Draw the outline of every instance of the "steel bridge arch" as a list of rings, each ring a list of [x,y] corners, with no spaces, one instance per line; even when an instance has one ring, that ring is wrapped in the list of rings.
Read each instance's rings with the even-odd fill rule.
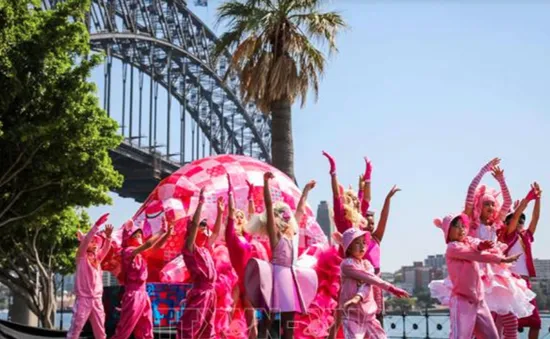
[[[248,154],[264,161],[271,162],[270,146],[271,142],[271,119],[263,114],[253,105],[244,106],[240,101],[239,84],[236,76],[232,73],[228,78],[228,82],[223,80],[231,55],[227,52],[216,61],[212,57],[213,48],[218,40],[214,33],[197,17],[187,7],[183,0],[93,0],[89,15],[90,40],[93,50],[106,51],[107,57],[106,62],[109,69],[113,58],[118,59],[150,77],[151,83],[150,91],[152,96],[154,87],[158,84],[167,90],[168,95],[177,99],[199,126],[203,133],[210,140],[210,145],[217,154],[234,153]],[[156,120],[150,118],[149,122],[154,124],[154,130],[149,126],[149,145],[149,152],[154,152],[157,147],[156,132]],[[109,112],[110,71],[108,78],[106,73],[106,108]],[[168,130],[166,150],[166,158],[170,159],[170,131]],[[44,5],[55,5],[56,0],[45,0]],[[155,88],[155,118],[156,114],[156,86]],[[168,113],[168,127],[171,121]]]

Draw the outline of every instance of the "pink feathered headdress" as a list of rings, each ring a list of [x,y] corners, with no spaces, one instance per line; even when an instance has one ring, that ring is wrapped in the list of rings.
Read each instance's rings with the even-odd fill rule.
[[[468,227],[469,221],[469,219],[467,215],[463,214],[451,214],[446,216],[442,219],[434,219],[434,223],[436,227],[440,228],[443,231],[444,235],[445,242],[448,243],[448,237],[451,223],[455,218],[460,217],[464,226],[464,227]]]
[[[494,213],[491,219],[495,222],[499,221],[499,216],[501,205],[500,201],[498,199],[500,192],[496,190],[485,185],[480,185],[475,191],[473,207],[473,219],[470,226],[474,229],[478,227],[481,222],[480,218],[484,203],[488,201],[494,202],[495,206],[494,209]]]

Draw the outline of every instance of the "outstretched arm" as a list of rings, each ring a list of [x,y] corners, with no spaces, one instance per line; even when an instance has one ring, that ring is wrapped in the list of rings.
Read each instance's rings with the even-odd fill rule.
[[[223,197],[218,197],[217,202],[217,213],[212,235],[209,237],[208,242],[210,246],[213,245],[218,238],[221,230],[222,220],[223,215],[225,207],[224,201]],[[231,214],[228,216],[231,217]]]
[[[539,219],[540,215],[541,204],[540,200],[542,193],[542,191],[539,186],[535,181],[534,186],[534,187],[537,193],[536,195],[534,208],[533,211],[531,221],[529,226],[529,230],[532,235],[535,233]]]
[[[499,219],[503,221],[508,213],[512,204],[512,199],[505,180],[504,175],[504,171],[498,166],[494,166],[492,173],[494,178],[498,181],[503,197],[503,204],[499,212]]]
[[[90,243],[95,235],[99,229],[100,226],[104,224],[107,220],[109,216],[109,213],[106,213],[99,218],[88,232],[81,241],[79,247],[77,251],[77,256],[80,256],[85,254]]]
[[[101,262],[105,258],[109,251],[111,247],[111,237],[113,229],[113,226],[110,224],[105,226],[105,240],[98,256],[98,260]]]
[[[331,183],[332,185],[333,197],[334,223],[338,231],[341,233],[345,232],[347,229],[353,226],[345,217],[345,213],[344,209],[343,198],[340,194],[340,188],[336,174],[336,165],[334,159],[328,153],[323,151],[323,155],[329,160],[330,166]]]
[[[334,200],[339,199],[340,197],[339,185],[336,173],[336,164],[334,159],[331,155],[324,151],[323,150],[323,155],[328,159],[330,166],[329,174],[331,175],[331,184]]]
[[[299,224],[305,212],[305,206],[307,202],[307,198],[310,191],[315,187],[316,183],[313,179],[307,183],[302,192],[302,194],[298,203],[295,215],[295,219]]]
[[[365,170],[364,174],[360,177],[359,194],[359,199],[361,206],[361,212],[364,217],[366,217],[370,206],[371,200],[371,186],[372,164],[370,160],[365,156]]]
[[[504,257],[488,252],[480,251],[469,246],[458,242],[454,242],[449,244],[447,248],[446,255],[449,258],[460,260],[475,261],[485,263],[509,263],[515,261],[520,256]]]
[[[277,232],[275,228],[274,220],[273,207],[270,188],[270,180],[274,178],[273,174],[270,172],[266,172],[264,175],[264,189],[263,187],[264,195],[265,211],[267,220],[266,225],[268,235],[270,242],[271,249],[274,250],[279,240]]]
[[[373,232],[373,237],[377,239],[380,243],[385,233],[387,223],[389,216],[391,200],[395,194],[401,190],[394,185],[386,197],[385,200],[378,225],[374,233]]]
[[[133,250],[131,254],[133,256],[135,256],[150,249],[163,237],[165,237],[169,236],[169,232],[165,232],[165,231],[161,229],[160,231],[155,234],[145,242],[141,245]]]
[[[255,208],[254,199],[253,195],[254,185],[252,184],[247,180],[246,182],[248,186],[248,194],[247,198],[248,202],[248,221],[255,213]]]
[[[199,201],[197,207],[193,216],[192,223],[188,227],[184,246],[188,252],[192,253],[194,250],[194,245],[196,238],[198,230],[202,209],[204,202],[204,188],[201,188],[199,195]]]
[[[163,216],[162,220],[162,224],[161,231],[162,229],[165,233],[161,235],[153,245],[152,247],[158,249],[163,247],[169,238],[173,233],[173,229],[174,229],[173,225],[169,225],[166,229],[166,224],[167,222],[165,216]]]
[[[474,178],[470,184],[468,190],[466,199],[464,212],[469,218],[473,218],[473,205],[474,201],[475,191],[484,175],[488,172],[495,166],[497,166],[500,162],[500,158],[495,158],[485,165]]]

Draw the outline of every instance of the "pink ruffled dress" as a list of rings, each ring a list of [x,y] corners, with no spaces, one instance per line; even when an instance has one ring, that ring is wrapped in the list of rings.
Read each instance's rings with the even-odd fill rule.
[[[530,301],[537,296],[528,287],[524,280],[512,274],[507,264],[496,264],[480,263],[479,265],[485,292],[485,299],[490,310],[498,314],[503,315],[511,313],[520,318],[526,317],[532,314],[534,308]],[[489,240],[495,242],[496,246],[490,252],[502,255],[507,246],[497,241],[497,231],[495,227],[480,224],[477,228],[471,228],[468,235],[481,240]],[[448,304],[452,288],[452,282],[447,278],[444,280],[432,281],[429,285],[432,297],[438,299],[443,304]]]
[[[257,308],[266,308],[273,312],[293,312],[306,313],[309,306],[316,294],[318,282],[316,272],[311,268],[299,267],[295,266],[294,260],[295,256],[293,252],[294,248],[292,240],[282,235],[279,241],[273,252],[271,263],[255,258],[250,259],[246,267],[245,278],[245,291],[253,306]]]

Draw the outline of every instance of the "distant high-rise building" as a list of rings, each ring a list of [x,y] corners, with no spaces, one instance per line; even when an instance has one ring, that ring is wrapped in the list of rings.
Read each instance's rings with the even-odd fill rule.
[[[546,259],[534,259],[534,264],[537,275],[537,279],[546,280],[550,280],[550,260]]]
[[[331,221],[329,207],[327,201],[321,201],[318,206],[316,219],[321,228],[324,233],[329,239],[330,241],[331,237]]]
[[[435,269],[442,269],[445,264],[446,266],[446,260],[444,255],[442,254],[438,254],[436,255],[429,255],[424,261],[424,265],[428,267],[431,267]]]

